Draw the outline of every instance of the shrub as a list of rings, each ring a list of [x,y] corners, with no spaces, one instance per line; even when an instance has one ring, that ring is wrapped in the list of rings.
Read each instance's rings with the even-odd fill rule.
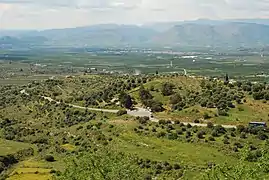
[[[250,145],[250,150],[252,151],[257,150],[257,147],[253,146],[255,145]]]
[[[170,165],[167,165],[165,168],[166,171],[169,171],[173,169],[174,168]]]
[[[241,125],[239,125],[238,124],[237,129],[240,133],[244,131],[245,131],[245,126]]]
[[[181,168],[179,164],[174,164],[174,169],[177,170]]]
[[[230,139],[230,138],[227,133],[226,135],[225,133],[224,138]]]
[[[192,127],[188,122],[187,127],[188,128],[192,128]]]
[[[214,126],[215,125],[211,122],[208,122],[207,124],[207,128],[213,128]]]
[[[146,117],[140,117],[139,119],[139,123],[144,124],[145,124],[150,120],[149,117],[145,116]]]
[[[170,164],[166,161],[164,162],[163,163],[164,166],[168,166]]]
[[[162,173],[161,170],[157,169],[155,172],[156,176],[157,175]]]
[[[155,100],[149,99],[151,100],[147,100],[143,101],[143,104],[148,107],[150,107],[151,111],[154,112],[162,112],[164,110],[163,105],[161,102]]]
[[[197,133],[198,131],[198,130],[197,126],[195,126],[192,128],[194,133]]]
[[[175,120],[174,123],[176,124],[180,124],[180,121],[179,120]]]
[[[234,146],[238,148],[243,148],[244,147],[241,143],[237,142],[236,143],[235,141]]]
[[[199,139],[203,139],[205,134],[207,134],[203,131],[199,131],[197,134],[197,136]]]
[[[258,160],[258,157],[259,159],[262,155],[262,152],[259,150],[255,150],[257,151],[252,151],[247,154],[246,159],[246,160],[250,162],[254,162]]]
[[[158,138],[163,137],[165,136],[165,132],[159,132],[157,135]]]
[[[261,131],[263,130],[259,127],[249,127],[246,129],[246,133],[247,132],[251,134],[257,135],[259,132],[260,131]]]
[[[55,160],[53,156],[51,155],[46,155],[45,158],[46,161],[50,162],[54,162]]]
[[[184,123],[180,123],[180,127],[184,127],[185,126]],[[269,117],[269,114],[268,115]]]
[[[229,140],[226,138],[224,138],[223,141],[224,144],[229,144]]]
[[[174,94],[173,88],[174,90],[174,84],[172,84],[167,82],[163,84],[162,83],[161,91],[164,96],[169,96],[173,94]]]
[[[214,167],[215,165],[216,167],[216,164],[212,162],[208,162],[208,168],[210,168],[210,169]]]
[[[175,94],[171,96],[170,99],[170,104],[174,105],[180,103],[182,100],[182,96],[181,98],[180,94]]]
[[[218,137],[219,136],[217,131],[215,130],[213,130],[211,134],[213,137]]]
[[[167,138],[170,140],[174,140],[178,138],[176,137],[178,137],[176,133],[169,133],[168,135],[167,133]]]
[[[194,123],[200,123],[200,122],[197,118],[196,120],[195,118]]]
[[[50,172],[50,174],[55,174],[57,171],[54,169],[53,168]]]
[[[236,137],[236,134],[233,132],[231,132],[231,136],[234,137]]]
[[[242,132],[240,135],[240,138],[245,139],[247,138],[246,133]]]
[[[208,139],[210,141],[215,141],[215,138],[213,136],[209,136]]]
[[[260,131],[259,130],[258,137],[260,140],[264,140],[268,139],[268,137],[264,132]]]
[[[187,131],[186,134],[186,138],[188,138],[192,136],[191,132],[189,131]]]
[[[162,170],[162,168],[163,168],[161,164],[156,164],[155,168],[158,170]]]
[[[170,124],[171,125],[168,125],[167,129],[172,130],[176,129]]]
[[[159,123],[161,125],[165,125],[167,122],[164,120],[159,120],[158,124]]]
[[[232,148],[234,152],[238,152],[239,151],[237,147],[234,147]]]
[[[226,133],[226,129],[222,126],[220,125],[218,125],[214,127],[214,130],[216,130],[218,134],[225,134]]]

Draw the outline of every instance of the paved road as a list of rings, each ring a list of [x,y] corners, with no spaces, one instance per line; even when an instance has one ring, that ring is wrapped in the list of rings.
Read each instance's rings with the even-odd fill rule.
[[[151,121],[155,122],[159,122],[159,120],[153,117],[151,112],[148,110],[144,108],[136,107],[135,110],[127,110],[127,114],[131,116],[138,117],[149,117]],[[112,113],[116,113],[120,110],[105,109],[95,108],[84,107],[72,104],[67,104],[70,106],[76,108],[82,109],[86,109],[94,111],[105,112]],[[185,125],[189,124],[192,126],[206,127],[208,125],[206,124],[196,123],[184,122],[180,122],[183,123]],[[40,96],[43,98],[51,102],[53,101],[59,104],[60,102],[57,101],[49,97],[44,96]],[[236,128],[236,126],[234,125],[221,125],[225,128]],[[29,96],[25,89],[19,92],[26,95]]]

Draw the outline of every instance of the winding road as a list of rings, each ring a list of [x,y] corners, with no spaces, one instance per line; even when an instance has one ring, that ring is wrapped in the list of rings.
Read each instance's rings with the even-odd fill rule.
[[[127,110],[127,114],[131,116],[138,117],[149,117],[151,121],[155,122],[159,122],[159,120],[153,117],[151,112],[147,109],[139,107],[136,107],[135,110]],[[94,108],[84,107],[72,104],[67,104],[70,106],[74,108],[92,110],[90,111],[95,111],[111,113],[116,113],[120,110],[104,109],[98,108]],[[181,122],[182,123],[185,125],[189,124],[192,126],[205,127],[208,125],[206,124],[199,123]],[[55,102],[59,104],[60,102],[57,101],[49,97],[43,96],[39,96],[42,98],[51,102]],[[236,126],[234,125],[221,125],[225,128],[236,128]],[[28,96],[31,94],[27,93],[25,89],[24,89],[19,92],[22,94],[24,94]],[[174,123],[173,121],[172,123]]]

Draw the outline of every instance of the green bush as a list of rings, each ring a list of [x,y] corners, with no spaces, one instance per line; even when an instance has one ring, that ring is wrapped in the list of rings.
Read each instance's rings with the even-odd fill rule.
[[[196,120],[195,118],[194,123],[200,123],[200,122],[197,118]]]
[[[44,159],[49,162],[54,162],[55,160],[53,156],[51,155],[46,155]]]
[[[146,117],[139,117],[139,123],[141,124],[145,124],[150,120],[149,117],[145,116]]]
[[[218,137],[219,135],[217,131],[218,130],[213,130],[211,134],[213,137]]]
[[[241,140],[242,139],[246,139],[247,138],[246,133],[242,132],[240,135]]]
[[[215,125],[211,122],[208,122],[207,124],[207,128],[213,128],[214,126]]]
[[[245,126],[241,125],[239,125],[238,124],[237,129],[240,133],[246,130]]]
[[[230,144],[228,139],[226,138],[224,138],[223,141],[224,144]]]
[[[215,141],[215,138],[213,136],[209,136],[208,139],[210,141]]]
[[[179,164],[174,164],[174,169],[177,170],[181,168]]]
[[[200,131],[197,133],[197,136],[199,139],[203,139],[205,134],[206,134],[205,131]]]
[[[225,128],[223,126],[219,125],[218,125],[214,127],[214,131],[215,129],[217,133],[220,134],[225,134],[227,132]]]
[[[161,91],[164,96],[169,96],[175,93],[174,92],[173,90],[175,86],[174,85],[174,84],[167,82],[163,84],[162,83]]]
[[[188,128],[192,128],[192,127],[188,122],[187,127]]]
[[[268,137],[264,132],[260,131],[259,130],[258,137],[260,140],[267,140],[268,138]]]

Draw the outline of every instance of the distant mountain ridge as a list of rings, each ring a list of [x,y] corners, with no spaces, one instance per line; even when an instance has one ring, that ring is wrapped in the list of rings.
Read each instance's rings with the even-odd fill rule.
[[[214,20],[200,19],[202,20],[180,22],[158,23],[139,26],[133,25],[123,25],[109,24],[63,29],[55,29],[40,31],[24,31],[2,32],[0,36],[0,44],[10,44],[16,46],[38,45],[55,46],[68,46],[72,47],[91,46],[99,47],[124,46],[145,46],[149,47],[154,46],[210,46],[237,47],[245,46],[250,47],[265,46],[269,45],[269,20],[261,19],[231,20],[233,21],[224,20],[220,21]]]
[[[231,23],[227,23],[214,25],[202,24],[187,24],[179,25],[175,26],[167,31],[160,33],[158,37],[153,40],[154,43],[159,43],[167,45],[176,45],[191,46],[191,45],[195,46],[199,45],[200,46],[236,46],[234,47],[243,46],[258,46],[263,45],[265,46],[269,44],[269,26],[265,25],[249,23],[237,23],[233,22]]]

